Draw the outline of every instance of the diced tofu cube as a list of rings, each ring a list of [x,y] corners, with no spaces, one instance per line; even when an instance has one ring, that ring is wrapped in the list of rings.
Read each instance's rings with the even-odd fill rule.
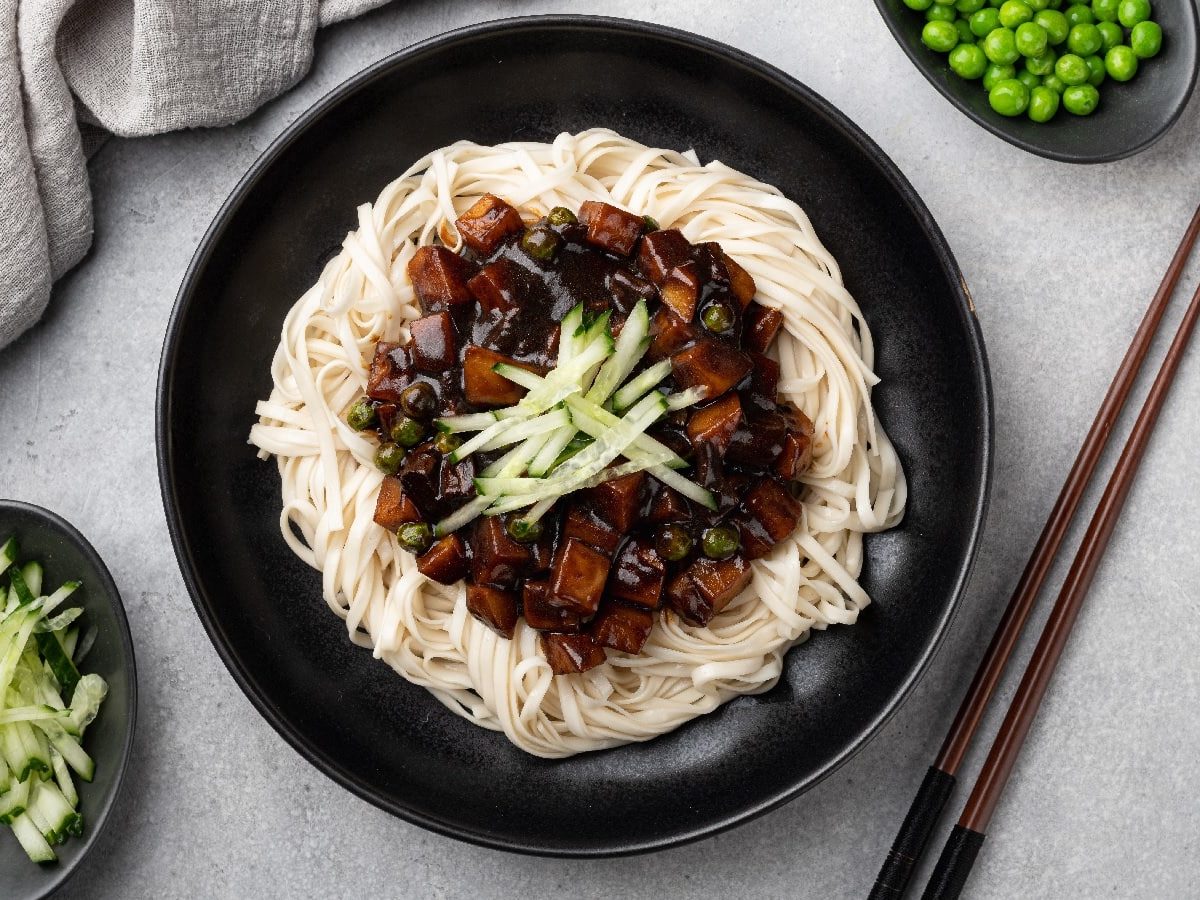
[[[522,296],[522,285],[519,267],[509,259],[502,257],[486,265],[468,283],[469,288],[483,309],[487,311],[497,310],[506,311],[517,308],[520,304]]]
[[[627,653],[634,654],[639,653],[651,634],[654,623],[654,615],[650,610],[636,608],[606,600],[589,627],[589,632],[599,645]]]
[[[568,538],[560,547],[554,561],[551,572],[549,602],[553,605],[587,617],[593,615],[598,608],[608,574],[610,562],[608,558],[576,538]]]
[[[741,425],[734,434],[725,454],[726,460],[737,464],[762,468],[773,465],[782,454],[787,431],[785,418],[777,412],[757,413],[744,418]]]
[[[746,308],[743,337],[743,345],[750,351],[765,354],[773,341],[783,322],[783,316],[780,310],[764,306],[757,303],[752,303]]]
[[[672,523],[690,520],[692,513],[690,504],[685,497],[673,489],[662,485],[652,500],[647,518],[650,523],[657,524]]]
[[[658,309],[651,321],[651,344],[645,357],[648,362],[653,362],[670,356],[679,349],[695,339],[698,333],[693,324],[680,318],[669,308],[664,305]]]
[[[471,249],[482,256],[489,256],[505,238],[523,230],[524,225],[517,210],[507,202],[491,194],[486,194],[456,220],[456,227],[464,243]]]
[[[441,459],[439,485],[439,497],[442,502],[457,509],[464,502],[476,495],[474,484],[475,472],[475,460],[472,456],[453,464],[448,456]]]
[[[693,247],[678,229],[666,229],[649,233],[644,236],[639,247],[638,262],[640,270],[649,280],[657,285],[662,285],[669,271],[691,258]]]
[[[567,610],[552,606],[547,602],[548,583],[544,581],[527,581],[523,588],[523,611],[527,624],[536,631],[577,632],[582,629],[582,620],[580,616]]]
[[[586,671],[604,663],[606,659],[605,651],[590,635],[582,634],[542,633],[541,638],[543,651],[553,672],[558,675],[574,674]]]
[[[374,518],[375,522],[390,531],[396,531],[402,524],[420,521],[421,517],[415,505],[403,493],[400,479],[394,476],[385,476],[379,490]]]
[[[433,450],[431,443],[427,442],[411,450],[406,454],[398,474],[405,494],[416,506],[425,521],[435,521],[440,511],[439,499],[440,481],[440,454]]]
[[[772,541],[776,543],[788,537],[795,528],[801,513],[800,506],[782,482],[774,478],[764,476],[746,495],[742,505],[747,515],[757,521]]]
[[[578,539],[610,556],[617,548],[622,536],[612,526],[597,516],[593,511],[580,505],[573,505],[567,512],[563,520],[563,537]]]
[[[715,398],[733,388],[752,371],[752,362],[749,356],[721,341],[711,338],[703,338],[690,347],[675,353],[672,357],[673,376],[678,388],[703,387],[708,398]]]
[[[468,582],[466,592],[466,604],[469,612],[500,635],[509,639],[513,637],[519,614],[517,596],[515,592],[485,585]]]
[[[720,455],[724,455],[732,440],[742,420],[742,409],[739,397],[735,392],[729,392],[716,401],[694,411],[689,418],[687,429],[689,438],[693,443],[706,442],[712,445]]]
[[[657,609],[661,603],[666,567],[649,540],[640,538],[628,541],[617,557],[608,580],[607,593],[612,596],[647,609]]]
[[[619,534],[625,534],[632,528],[638,517],[647,476],[644,471],[609,480],[598,485],[589,492],[593,511]]]
[[[508,587],[515,586],[526,574],[531,558],[530,550],[526,546],[511,539],[506,532],[504,522],[500,516],[482,516],[476,522],[471,541],[472,554],[471,569],[472,579],[477,583]]]
[[[450,534],[436,542],[423,554],[417,558],[418,570],[427,577],[442,584],[453,584],[465,578],[468,570],[468,562],[465,547],[460,537],[456,534]]]
[[[414,380],[414,374],[405,348],[394,343],[381,341],[377,344],[369,372],[367,394],[373,400],[398,403],[400,395]]]
[[[587,228],[586,241],[616,255],[629,256],[642,232],[644,221],[642,217],[601,201],[586,201],[580,206],[579,219]]]
[[[528,390],[494,372],[494,366],[500,363],[507,363],[542,375],[546,370],[530,363],[523,363],[478,345],[469,345],[466,349],[463,374],[465,395],[468,402],[480,406],[507,406],[517,403]]]
[[[775,543],[759,521],[740,511],[730,517],[729,523],[738,529],[741,549],[741,554],[748,560],[758,559],[769,554]]]
[[[780,376],[780,365],[771,358],[759,353],[750,353],[753,367],[751,375],[751,392],[756,401],[767,408],[774,406],[778,392],[778,384]]]
[[[457,355],[457,334],[450,312],[442,311],[415,320],[409,324],[410,336],[409,351],[414,367],[419,371],[429,374],[437,374],[448,370],[455,364]]]
[[[788,403],[778,406],[787,421],[788,433],[783,443],[783,449],[775,465],[775,472],[786,480],[794,480],[804,473],[812,465],[814,425],[806,415],[792,404]]]
[[[721,249],[718,256],[724,265],[729,277],[730,291],[739,302],[744,311],[756,294],[756,284],[750,274]]]
[[[473,302],[473,297],[467,285],[470,274],[470,266],[465,260],[445,247],[437,246],[423,246],[418,248],[406,269],[425,313],[439,312],[454,305]]]
[[[734,599],[749,583],[752,577],[752,571],[746,560],[739,555],[720,561],[703,558],[697,560],[673,578],[667,587],[667,599],[672,608],[687,621],[696,625],[706,625]]]
[[[674,312],[680,319],[690,322],[694,317],[702,284],[699,268],[695,262],[690,260],[671,269],[660,288],[662,302]]]
[[[664,594],[667,605],[689,623],[704,626],[713,615],[712,607],[700,594],[686,568],[672,576],[667,582]]]

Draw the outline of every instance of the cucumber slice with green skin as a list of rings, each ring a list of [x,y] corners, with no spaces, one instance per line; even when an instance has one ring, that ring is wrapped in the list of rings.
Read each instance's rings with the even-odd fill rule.
[[[57,710],[48,705],[9,707],[0,713],[0,725],[7,725],[22,722],[33,724],[56,721],[65,726],[70,720],[69,712],[62,710]]]
[[[39,818],[46,823],[52,834],[49,838],[52,842],[60,842],[71,834],[79,834],[82,829],[82,818],[67,801],[54,781],[47,780],[38,783],[34,786],[32,803],[29,812],[36,814],[31,816],[35,821]]]
[[[612,395],[612,404],[614,411],[620,414],[630,407],[649,391],[671,374],[672,366],[670,359],[665,359],[651,366],[623,386]]]
[[[16,817],[11,823],[12,830],[26,853],[33,862],[46,863],[54,862],[57,858],[53,850],[31,818],[26,813]]]
[[[612,354],[614,342],[606,332],[589,341],[571,361],[552,370],[544,378],[538,375],[539,383],[517,404],[517,408],[523,410],[530,415],[536,415],[556,405],[570,395],[582,393],[585,388],[583,382],[591,369],[601,363]],[[515,370],[526,371],[506,363],[498,363],[492,368],[496,373],[515,381],[509,374]]]
[[[36,595],[28,584],[24,576],[22,569],[14,566],[11,571],[10,578],[10,590],[15,593],[18,601],[21,605],[30,604],[36,599]]]
[[[60,686],[61,693],[68,696],[73,694],[81,676],[74,663],[61,644],[56,633],[52,632],[42,632],[34,634],[38,649]]]
[[[11,566],[16,562],[19,550],[17,541],[15,536],[10,536],[0,547],[0,574],[2,574]]]
[[[11,824],[14,819],[24,813],[28,803],[31,780],[27,778],[22,780],[12,779],[9,790],[0,797],[0,824],[6,825]]]
[[[435,426],[438,431],[445,433],[454,433],[476,431],[481,431],[495,424],[498,420],[497,416],[492,412],[477,413],[446,417],[435,420]]]
[[[541,449],[528,468],[528,474],[533,477],[543,477],[558,463],[560,456],[576,435],[576,427],[573,422],[570,426],[562,428],[550,435]]]
[[[615,342],[613,355],[604,362],[586,398],[597,404],[603,404],[628,376],[649,347],[649,315],[645,300],[640,300],[631,312]]]
[[[76,648],[77,648],[80,635],[80,631],[79,627],[75,626],[68,629],[65,634],[63,644],[66,651],[74,661]]]
[[[0,726],[0,751],[2,751],[13,778],[20,782],[24,780],[30,775],[30,766],[24,743],[15,724]]]
[[[77,807],[79,802],[78,794],[70,774],[69,769],[63,756],[55,749],[52,753],[52,766],[56,782],[66,801],[73,807]]]
[[[35,627],[35,633],[54,632],[63,631],[84,613],[82,607],[77,607],[65,610],[56,616],[40,620]],[[61,588],[44,600],[43,613],[47,613],[52,609],[51,602],[63,589]]]
[[[560,329],[560,337],[557,364],[562,365],[571,361],[575,354],[578,341],[578,335],[583,327],[584,315],[584,308],[582,302],[571,309],[561,322]]]
[[[44,572],[40,563],[33,561],[27,563],[20,568],[21,576],[31,595],[35,598],[40,596],[41,592]]]
[[[560,429],[571,425],[571,419],[569,413],[564,409],[560,408],[534,418],[515,423],[506,431],[499,436],[484,444],[479,450],[484,451],[496,450],[525,440],[531,437]]]
[[[5,619],[5,627],[0,628],[0,697],[4,697],[12,680],[18,662],[39,618],[40,607],[36,601],[27,605],[23,605],[13,612],[9,619]],[[14,576],[18,575],[14,568]]]
[[[5,758],[2,752],[0,752],[0,796],[9,791],[16,783],[12,775]]]
[[[32,773],[39,773],[50,772],[51,768],[50,759],[50,747],[40,726],[35,730],[34,726],[27,722],[19,722],[12,725],[18,732],[24,744],[28,762],[28,771]]]
[[[92,782],[94,775],[94,761],[82,748],[77,739],[69,735],[63,729],[58,728],[56,733],[48,735],[50,744],[59,752],[69,767],[85,782]]]
[[[66,728],[65,730],[76,735],[82,735],[84,731],[94,720],[108,691],[107,682],[99,675],[92,672],[81,677],[77,686],[72,695],[70,713],[74,729]],[[69,764],[72,759],[64,753]]]
[[[590,403],[582,398],[570,398],[567,403],[574,421],[580,430],[592,437],[598,438],[621,421],[620,417],[603,408]],[[648,460],[652,464],[661,464],[673,468],[685,468],[688,463],[660,442],[646,434],[640,434],[624,455],[635,461]]]
[[[483,471],[482,475],[489,477],[510,477],[524,472],[531,460],[538,454],[549,435],[533,436],[509,452]],[[439,521],[434,527],[434,537],[441,538],[461,528],[483,513],[492,500],[486,497],[476,497],[453,513]]]
[[[706,398],[707,392],[703,389],[699,387],[693,387],[680,392],[668,395],[667,400],[668,408],[672,411],[678,411],[701,401]]]

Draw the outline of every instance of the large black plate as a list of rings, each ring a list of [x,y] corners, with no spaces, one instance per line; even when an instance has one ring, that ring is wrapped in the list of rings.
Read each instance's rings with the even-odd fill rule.
[[[167,516],[183,573],[203,623],[232,674],[264,716],[299,752],[344,786],[388,811],[440,832],[500,848],[559,855],[606,855],[663,847],[708,835],[780,804],[832,772],[879,728],[914,684],[943,635],[967,577],[985,508],[991,449],[990,389],[980,334],[957,265],[929,213],[899,171],[867,137],[825,101],[780,72],[730,48],[677,31],[610,19],[555,17],[511,20],[464,29],[409,48],[350,80],[290,127],[246,175],[205,236],[181,289],[163,349],[158,408],[159,467]],[[268,368],[284,315],[354,223],[355,204],[370,200],[413,159],[451,141],[551,140],[558,131],[606,125],[645,142],[699,151],[775,183],[807,208],[874,328],[883,383],[875,400],[909,472],[912,500],[903,526],[868,540],[866,583],[876,602],[857,625],[817,635],[789,656],[781,684],[762,696],[742,699],[657,741],[553,763],[529,757],[497,734],[471,726],[352,644],[320,598],[318,576],[291,555],[278,534],[279,485],[273,464],[258,461],[245,441],[256,400],[269,392]]]

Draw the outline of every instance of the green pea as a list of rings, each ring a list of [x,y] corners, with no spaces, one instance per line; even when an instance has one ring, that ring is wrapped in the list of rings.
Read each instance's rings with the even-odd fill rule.
[[[433,541],[433,533],[430,525],[424,522],[409,522],[401,525],[397,531],[398,543],[407,550],[415,554],[422,554],[429,549]]]
[[[1048,47],[1048,34],[1043,27],[1033,22],[1025,22],[1017,27],[1015,34],[1016,47],[1021,55],[1025,57],[1036,57],[1042,55]]]
[[[985,71],[982,81],[983,88],[990,92],[995,85],[1002,81],[1016,77],[1016,71],[1014,66],[1010,65],[1003,65],[991,64]]]
[[[691,552],[693,541],[691,535],[682,527],[678,525],[665,525],[658,533],[655,544],[658,555],[667,561],[677,562],[685,558]]]
[[[437,397],[436,392],[430,384],[423,382],[416,382],[403,390],[400,396],[399,403],[405,414],[413,418],[422,419],[429,419],[437,409]]]
[[[903,0],[906,6],[911,9],[917,11],[926,11],[932,4],[934,0]]]
[[[1053,50],[1049,49],[1039,56],[1025,59],[1025,70],[1038,76],[1044,76],[1052,73],[1057,56]]]
[[[1139,23],[1150,19],[1152,13],[1150,0],[1121,0],[1118,7],[1118,19],[1123,26],[1131,29]]]
[[[997,10],[992,8],[984,8],[971,15],[969,21],[972,32],[976,37],[984,38],[993,30],[999,26],[999,14]]]
[[[1103,38],[1094,24],[1080,24],[1072,27],[1067,40],[1068,47],[1071,52],[1084,57],[1097,53],[1103,47]]]
[[[395,443],[401,446],[410,448],[421,442],[426,434],[426,427],[420,422],[415,419],[405,416],[396,421],[391,428],[390,436]]]
[[[531,543],[536,542],[544,532],[543,524],[539,521],[531,521],[518,517],[509,518],[506,528],[508,535],[515,541],[522,543]]]
[[[1003,5],[1004,0],[989,0],[989,6],[993,7],[997,9]]]
[[[1118,45],[1107,52],[1105,56],[1105,67],[1108,75],[1116,81],[1121,82],[1129,81],[1136,75],[1139,65],[1138,58],[1132,49],[1125,45]]]
[[[934,4],[937,5],[947,7],[952,7],[956,4],[956,0],[933,0]]]
[[[1122,43],[1124,39],[1124,32],[1120,25],[1113,22],[1104,21],[1097,24],[1097,29],[1100,33],[1103,42],[1102,53],[1105,53],[1113,47]]]
[[[960,42],[974,44],[975,36],[971,31],[967,19],[963,18],[959,18],[953,23],[958,32]]]
[[[559,206],[552,208],[547,216],[548,223],[555,226],[563,226],[577,223],[578,219],[574,212],[567,208]],[[930,4],[933,1],[929,0]]]
[[[356,431],[362,431],[375,426],[378,421],[377,411],[373,403],[367,398],[362,398],[352,405],[346,416],[347,424]]]
[[[722,333],[729,330],[734,325],[734,316],[728,305],[721,302],[714,302],[704,309],[701,318],[705,328],[714,333]]]
[[[994,86],[989,93],[989,102],[993,110],[1002,115],[1011,117],[1020,115],[1025,111],[1029,103],[1030,91],[1028,87],[1019,80],[1014,78],[1001,81]]]
[[[1098,87],[1105,81],[1106,74],[1105,64],[1103,58],[1098,55],[1092,55],[1085,58],[1085,62],[1089,70],[1088,84]]]
[[[929,48],[939,52],[950,52],[959,42],[958,31],[952,23],[939,21],[930,21],[922,28],[922,40]]]
[[[434,449],[444,455],[450,454],[461,446],[462,440],[458,435],[447,432],[441,432],[434,438]]]
[[[660,229],[660,225],[656,219],[648,215],[643,217],[643,232],[648,233],[656,231]]]
[[[1152,21],[1142,21],[1132,27],[1130,37],[1130,45],[1134,54],[1139,58],[1144,59],[1152,58],[1158,54],[1162,45],[1162,29],[1158,24]]]
[[[1067,111],[1075,115],[1082,116],[1090,115],[1096,108],[1099,102],[1099,92],[1095,87],[1089,84],[1069,86],[1064,92],[1062,102]]]
[[[1091,6],[1094,17],[1099,22],[1115,23],[1118,18],[1118,9],[1120,0],[1092,0]]]
[[[394,475],[399,469],[405,454],[404,449],[393,443],[384,443],[378,448],[375,458],[376,467],[385,474]]]
[[[1012,65],[1021,57],[1016,45],[1015,33],[1007,27],[1000,27],[988,34],[984,40],[984,50],[989,59],[994,63],[1002,65]]]
[[[951,69],[962,78],[972,80],[982,77],[988,65],[988,61],[983,50],[974,44],[964,44],[957,45],[950,53],[948,59]]]
[[[1090,73],[1086,63],[1080,56],[1073,54],[1065,54],[1056,61],[1055,68],[1055,73],[1066,85],[1082,85],[1088,80]]]
[[[1006,0],[999,10],[1000,21],[1003,26],[1014,29],[1020,25],[1033,19],[1033,10],[1022,0]]]
[[[1025,70],[1021,70],[1017,74],[1015,78],[1031,90],[1041,84],[1041,80],[1040,76],[1035,75]]]
[[[968,16],[978,11],[984,7],[986,0],[958,0],[955,4],[955,9],[960,13]]]
[[[1050,0],[1023,0],[1035,13],[1047,9],[1050,5]]]
[[[1068,7],[1065,13],[1065,16],[1068,22],[1072,27],[1078,24],[1090,24],[1094,23],[1095,18],[1090,7],[1079,2]]]
[[[1028,111],[1028,117],[1035,122],[1042,123],[1050,121],[1057,113],[1060,103],[1060,97],[1057,92],[1047,86],[1038,86],[1031,89]]]
[[[534,226],[526,230],[521,239],[521,248],[530,256],[536,260],[543,262],[548,262],[553,258],[561,242],[561,238],[554,232],[548,228]]]
[[[1071,27],[1063,13],[1054,9],[1047,9],[1036,14],[1034,21],[1046,30],[1048,37],[1048,41],[1052,46],[1056,46],[1064,42],[1067,38]]]
[[[1060,95],[1064,92],[1067,86],[1057,75],[1051,73],[1043,78],[1042,85],[1054,91]]]
[[[933,5],[926,12],[926,19],[931,22],[938,21],[953,23],[957,18],[957,13],[952,7]]]
[[[705,530],[702,534],[701,545],[704,555],[714,559],[725,559],[731,557],[737,552],[740,538],[736,529],[729,526],[715,526]]]

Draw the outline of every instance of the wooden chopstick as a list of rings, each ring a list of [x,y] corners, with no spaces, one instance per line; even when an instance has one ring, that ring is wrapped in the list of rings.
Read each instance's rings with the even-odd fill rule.
[[[923,900],[955,900],[961,893],[983,841],[993,813],[1004,790],[1111,537],[1167,395],[1200,314],[1200,290],[1198,286],[1105,489],[988,756],[957,825],[953,829],[923,895]]]
[[[929,767],[869,895],[869,900],[895,900],[903,895],[956,782],[956,774],[1026,622],[1079,505],[1147,353],[1193,247],[1200,235],[1200,211],[1198,207],[1113,379],[974,676],[933,765]]]

